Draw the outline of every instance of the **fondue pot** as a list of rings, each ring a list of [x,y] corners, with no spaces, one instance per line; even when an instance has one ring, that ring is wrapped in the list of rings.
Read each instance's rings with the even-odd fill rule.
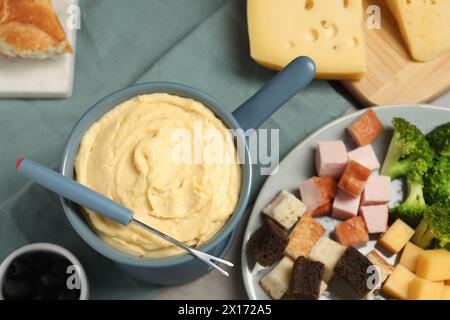
[[[71,179],[74,179],[74,165],[82,138],[87,130],[107,113],[120,104],[137,96],[154,93],[166,93],[192,99],[202,103],[212,111],[230,129],[234,130],[236,143],[245,148],[238,148],[241,166],[241,188],[238,204],[227,222],[215,236],[197,249],[215,256],[224,256],[231,243],[234,232],[248,205],[250,192],[252,187],[252,168],[249,151],[247,147],[245,131],[249,129],[256,129],[279,108],[306,86],[313,80],[316,68],[314,63],[309,57],[299,57],[291,62],[260,90],[232,113],[228,112],[221,104],[207,94],[196,89],[182,84],[166,82],[153,82],[137,84],[115,92],[102,99],[93,106],[79,119],[69,136],[64,149],[60,170],[61,174]],[[162,285],[177,285],[191,281],[203,275],[210,270],[209,266],[189,255],[181,255],[164,258],[147,258],[135,256],[119,250],[111,246],[102,240],[90,226],[80,207],[66,199],[61,197],[61,202],[65,213],[69,221],[75,230],[90,246],[101,254],[117,263],[119,267],[135,278],[148,283]]]

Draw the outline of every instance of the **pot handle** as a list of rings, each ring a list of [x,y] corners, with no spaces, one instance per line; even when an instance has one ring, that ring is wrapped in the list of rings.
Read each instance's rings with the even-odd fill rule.
[[[314,61],[307,56],[302,56],[295,59],[291,62],[250,98],[234,111],[233,115],[239,123],[244,131],[251,129],[256,129],[276,111],[294,96],[301,90],[308,86],[315,76],[316,68]]]

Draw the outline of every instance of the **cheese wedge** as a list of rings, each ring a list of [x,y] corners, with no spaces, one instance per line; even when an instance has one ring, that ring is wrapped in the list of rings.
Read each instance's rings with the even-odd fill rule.
[[[429,61],[447,52],[450,52],[450,0],[386,0],[386,1],[396,20],[413,59],[420,61]]]
[[[363,29],[363,7],[362,0],[281,0],[248,0],[247,8],[251,55],[254,60],[266,67],[278,70],[284,67],[295,58],[302,55],[310,56],[315,62],[317,67],[317,77],[329,79],[360,79],[366,71],[365,43]]]

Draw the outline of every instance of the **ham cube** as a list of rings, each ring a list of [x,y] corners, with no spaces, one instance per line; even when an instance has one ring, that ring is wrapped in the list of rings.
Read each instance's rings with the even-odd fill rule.
[[[318,143],[316,154],[316,164],[317,172],[319,176],[332,176],[338,179],[344,171],[348,161],[348,157],[346,148],[343,141],[323,141]]]
[[[368,232],[371,234],[384,233],[387,229],[389,213],[388,211],[388,207],[385,203],[384,205],[366,206],[361,206],[361,214],[364,219]]]
[[[376,205],[389,203],[390,199],[390,177],[384,176],[370,176],[365,187],[362,198],[362,205],[366,206],[369,205]]]
[[[361,164],[366,167],[372,171],[373,171],[380,168],[380,164],[373,149],[371,145],[367,145],[358,148],[348,153],[348,156],[349,160],[353,160]]]
[[[368,179],[371,173],[371,170],[365,167],[356,161],[350,160],[339,182],[338,187],[354,197],[358,197],[362,193],[364,189]]]
[[[371,108],[365,113],[355,122],[347,128],[348,131],[358,146],[363,146],[371,144],[375,140],[379,137],[384,130],[383,125],[373,110]]]
[[[345,246],[350,246],[357,247],[365,245],[369,240],[369,236],[365,224],[363,217],[357,216],[353,218],[343,222],[337,225],[334,232],[337,241]]]
[[[318,216],[325,215],[330,213],[332,209],[332,203],[337,191],[337,183],[334,177],[328,176],[322,177],[314,177],[308,180],[301,183],[299,187],[303,203],[306,207],[306,214],[313,216]]]
[[[339,189],[333,203],[332,217],[338,219],[342,220],[346,220],[357,216],[359,208],[361,196],[354,197],[343,191]]]

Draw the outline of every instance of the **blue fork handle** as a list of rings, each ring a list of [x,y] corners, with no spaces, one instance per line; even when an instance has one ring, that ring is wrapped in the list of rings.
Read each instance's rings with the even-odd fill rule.
[[[305,88],[314,78],[316,71],[315,63],[308,57],[302,56],[295,59],[283,69],[272,79],[267,83],[255,94],[243,104],[234,111],[233,115],[245,131],[249,129],[256,129],[278,109],[294,96],[301,90]]]
[[[28,159],[20,159],[17,163],[16,167],[17,171],[38,184],[86,208],[90,209],[111,219],[125,226],[129,224],[133,216],[133,212],[127,208],[108,198],[64,176],[59,173]]]

